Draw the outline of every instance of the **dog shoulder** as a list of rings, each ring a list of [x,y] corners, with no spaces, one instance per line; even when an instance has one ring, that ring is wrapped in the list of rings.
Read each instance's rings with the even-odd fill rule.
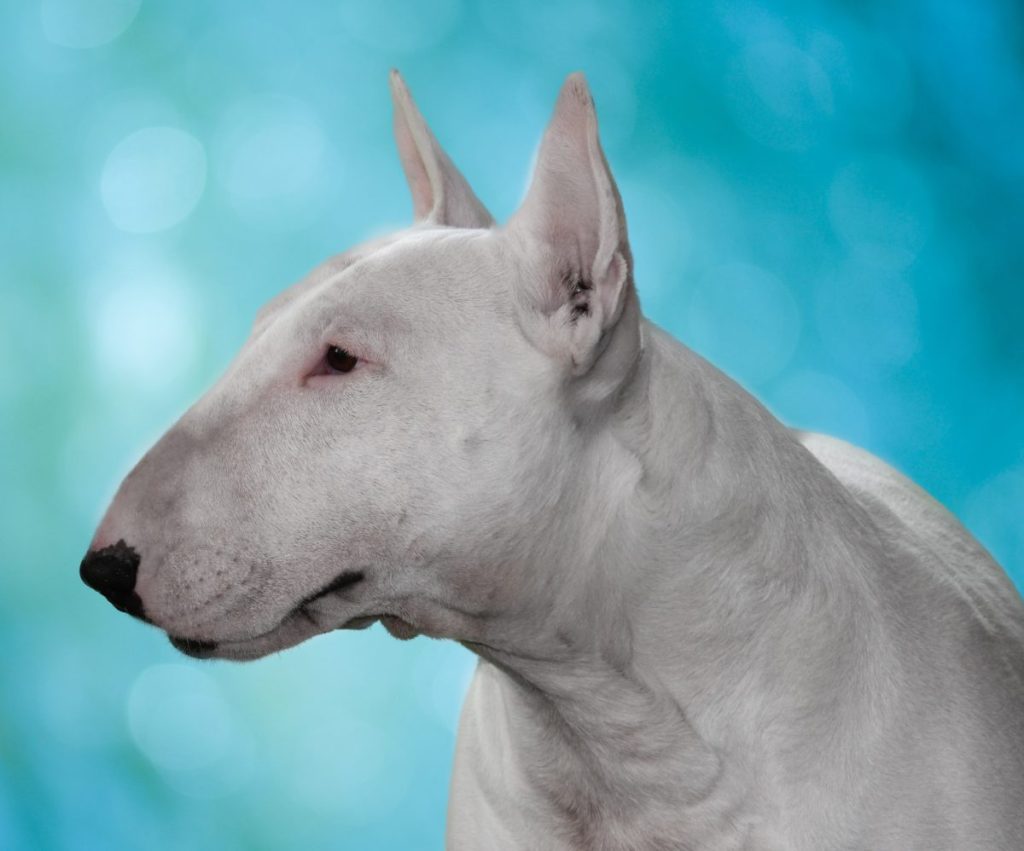
[[[958,549],[967,548],[976,557],[992,559],[963,526],[955,516],[912,480],[878,457],[863,449],[838,438],[818,433],[796,430],[794,436],[860,501],[867,504],[870,512],[870,502],[880,502],[912,531],[933,535],[937,534],[944,543],[958,543]]]
[[[918,547],[934,556],[933,567],[946,580],[963,589],[970,588],[985,597],[1015,624],[1024,642],[1024,610],[1019,593],[1004,570],[953,514],[915,482],[870,452],[837,438],[813,432],[795,431],[795,436],[839,481],[875,519],[891,529],[894,521]]]
[[[880,509],[890,512],[916,537],[925,537],[945,555],[960,554],[956,561],[962,561],[965,556],[971,561],[992,561],[991,557],[954,515],[912,480],[878,457],[863,449],[838,438],[814,432],[795,431],[795,436],[877,520]]]

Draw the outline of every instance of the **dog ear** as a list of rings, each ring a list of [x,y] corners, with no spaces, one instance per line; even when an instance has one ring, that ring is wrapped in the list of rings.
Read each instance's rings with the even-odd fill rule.
[[[561,90],[553,114],[538,151],[534,173],[524,201],[507,226],[510,232],[521,237],[528,247],[539,247],[539,274],[524,288],[531,307],[546,317],[546,338],[570,357],[573,374],[587,373],[601,360],[601,374],[615,385],[634,362],[641,348],[640,313],[633,280],[633,265],[621,199],[600,144],[595,107],[583,74],[569,75]]]
[[[394,132],[401,160],[412,194],[416,220],[446,226],[474,228],[489,228],[494,222],[491,216],[437,142],[414,102],[397,69],[390,72],[390,85],[394,109]]]

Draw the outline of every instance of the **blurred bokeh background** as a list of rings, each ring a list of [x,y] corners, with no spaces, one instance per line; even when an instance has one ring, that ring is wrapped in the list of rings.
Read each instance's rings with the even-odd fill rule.
[[[120,479],[154,440],[214,380],[246,336],[257,307],[331,253],[409,221],[410,205],[391,137],[386,70],[399,66],[438,136],[500,221],[512,212],[525,186],[531,157],[564,74],[583,68],[598,104],[605,147],[626,201],[642,304],[651,317],[737,378],[789,423],[846,437],[897,465],[958,514],[1017,579],[1024,580],[1024,87],[1021,6],[1012,0],[674,3],[366,0],[292,3],[245,0],[23,0],[0,8],[0,482],[0,849],[440,849],[456,718],[474,659],[459,646],[421,639],[400,645],[380,629],[322,637],[285,654],[245,666],[187,661],[157,632],[118,614],[77,580],[77,562]]]

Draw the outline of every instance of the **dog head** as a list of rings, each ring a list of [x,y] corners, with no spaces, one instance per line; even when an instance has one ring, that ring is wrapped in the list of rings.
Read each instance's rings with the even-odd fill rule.
[[[391,74],[396,140],[415,206],[415,225],[329,259],[259,310],[249,337],[222,377],[152,447],[123,481],[82,562],[81,577],[119,607],[164,629],[178,648],[195,656],[252,659],[332,629],[364,627],[378,618],[399,638],[420,632],[475,641],[492,618],[516,619],[552,590],[563,548],[576,545],[577,524],[587,505],[586,455],[641,352],[641,325],[621,202],[600,146],[593,104],[582,75],[567,79],[540,148],[532,182],[520,209],[499,228],[438,144],[397,73]]]

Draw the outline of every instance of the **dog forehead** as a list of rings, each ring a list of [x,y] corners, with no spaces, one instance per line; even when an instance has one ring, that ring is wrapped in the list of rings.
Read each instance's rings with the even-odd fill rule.
[[[449,284],[454,285],[477,280],[482,267],[491,267],[497,258],[494,241],[490,231],[435,227],[424,227],[401,232],[392,239],[369,246],[367,250],[357,251],[355,260],[339,277],[370,278],[395,287],[406,285],[420,292],[443,289]]]
[[[321,263],[304,278],[263,307],[255,323],[247,346],[280,346],[283,352],[315,344],[327,335],[356,344],[360,340],[382,353],[394,344],[402,348],[437,340],[451,344],[457,338],[470,348],[469,339],[493,339],[504,330],[513,330],[510,261],[504,241],[495,231],[418,226],[358,245]]]
[[[404,232],[398,231],[367,241],[325,259],[299,280],[280,292],[262,305],[257,312],[253,324],[257,328],[272,317],[301,308],[311,300],[329,299],[332,293],[350,288],[353,276],[344,274],[351,269],[377,254],[384,252],[392,245],[402,239]]]
[[[320,289],[324,305],[358,314],[380,314],[384,311],[416,320],[418,324],[437,315],[464,314],[475,306],[489,310],[508,298],[501,249],[489,231],[446,228],[421,228],[404,232],[389,240],[358,248],[334,260],[334,268]]]

